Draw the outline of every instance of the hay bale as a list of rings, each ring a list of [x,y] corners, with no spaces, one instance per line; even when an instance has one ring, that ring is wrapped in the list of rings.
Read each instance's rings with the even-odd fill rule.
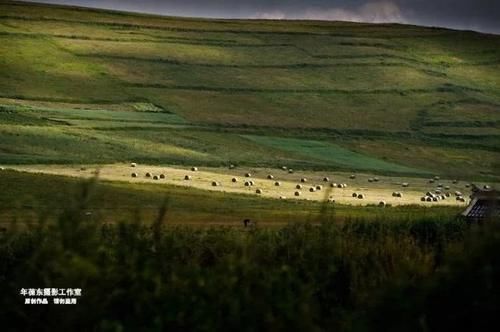
[[[312,187],[308,190],[311,192],[315,192],[316,190],[316,188],[314,187]]]
[[[154,175],[153,178],[153,180],[159,180],[159,176],[158,175]]]
[[[220,184],[216,181],[212,181],[212,186],[215,187],[219,186]]]
[[[386,202],[384,201],[380,201],[378,205],[380,207],[385,207],[386,206]]]
[[[251,177],[251,173],[245,173],[245,177]]]
[[[444,195],[439,196],[441,197],[441,200],[446,200],[446,196]]]
[[[138,173],[135,173],[135,172],[131,174],[132,178],[137,178],[138,177]]]
[[[352,174],[351,176],[350,174],[350,179],[355,179],[356,177],[356,175]]]
[[[445,186],[444,189],[446,190],[450,190],[450,186]]]
[[[401,198],[403,197],[401,196],[403,196],[401,192],[397,192],[396,197]]]
[[[185,175],[184,180],[190,180],[193,178],[189,175]]]
[[[426,201],[426,197],[424,196],[422,196],[420,200],[424,202]]]
[[[320,191],[320,189],[321,191],[323,187],[322,186],[322,185],[317,185],[316,188],[316,190]]]
[[[245,181],[244,185],[248,187],[251,186],[250,182],[249,181]]]
[[[379,182],[380,181],[378,177],[374,177],[376,178],[373,178],[374,183],[375,182]]]
[[[398,193],[399,192],[393,192],[392,195],[394,197],[396,197]]]
[[[374,181],[374,179],[373,178],[369,178],[368,181],[369,183],[370,181],[370,183]]]
[[[282,168],[281,166],[282,170],[287,171],[288,167],[287,169],[287,166],[282,166]]]
[[[129,165],[132,167],[137,167],[137,164],[134,162],[133,162]]]
[[[324,182],[328,182],[331,180],[327,177],[324,177],[323,180]]]
[[[332,183],[331,182],[330,187],[335,188],[337,187],[337,183]]]
[[[300,196],[301,194],[301,192],[297,191],[295,191],[294,196]]]
[[[197,167],[193,167],[192,166],[191,171],[195,172],[199,170],[198,169]]]
[[[149,172],[148,172],[144,175],[148,178],[151,178],[152,176],[153,175]]]
[[[439,201],[437,200],[439,199],[435,196],[436,197],[432,197],[432,201],[435,202]]]
[[[235,165],[234,164],[230,164],[229,167],[229,169],[234,169],[235,167]]]
[[[359,199],[364,199],[365,197],[365,195],[364,194],[360,194],[356,197]]]
[[[274,176],[270,174],[268,176],[267,174],[267,179],[271,179],[270,180],[274,179]]]
[[[296,189],[301,189],[304,187],[300,184],[297,184],[296,187]]]
[[[254,186],[255,184],[256,183],[252,180],[249,181],[251,186]]]
[[[293,169],[289,169],[288,172],[289,174],[293,174],[294,172],[294,170]]]
[[[440,177],[438,176],[434,176],[434,180],[438,181],[439,179],[440,181]]]
[[[231,181],[234,183],[238,182],[238,179],[235,177],[233,177]]]
[[[262,190],[258,188],[257,190],[256,188],[256,193],[258,194],[262,194]]]
[[[444,184],[440,183],[436,186],[441,188],[444,186],[442,185]]]
[[[280,200],[285,200],[286,198],[286,196],[280,196],[280,198],[279,196]]]
[[[307,179],[305,178],[301,178],[301,182],[304,183],[308,182],[307,181]]]
[[[485,185],[484,184],[483,189],[488,190],[492,189],[491,188],[491,186],[489,185]]]
[[[454,195],[455,193],[455,196],[463,196],[463,194],[459,191],[455,191]]]
[[[166,176],[164,174],[160,174],[160,179],[165,179]]]
[[[427,196],[426,199],[427,202],[432,202],[432,200],[433,200],[431,196]]]
[[[342,183],[342,188],[347,188],[347,184],[345,182],[343,185]]]
[[[432,183],[436,182],[435,181],[434,179],[431,179],[427,182]]]
[[[468,188],[471,186],[468,182],[466,185],[465,183],[465,187]]]
[[[403,183],[402,182],[402,187],[406,187],[404,188],[409,187],[409,183],[405,183],[407,182]]]
[[[453,184],[457,184],[458,182],[457,178],[456,180],[455,178],[452,182]]]
[[[273,184],[276,186],[281,186],[281,182],[277,181]]]
[[[358,195],[355,191],[353,194],[352,192],[352,197],[356,198]]]
[[[446,192],[445,195],[446,197],[450,197],[452,195],[448,192]]]
[[[335,199],[334,198],[330,198],[329,197],[328,202],[333,203],[335,203]]]

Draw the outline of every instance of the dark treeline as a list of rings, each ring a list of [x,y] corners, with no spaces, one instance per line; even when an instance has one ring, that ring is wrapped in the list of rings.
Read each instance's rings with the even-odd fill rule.
[[[163,222],[168,214],[168,202],[160,208],[157,220],[143,224],[139,220],[107,225],[87,214],[88,190],[86,186],[81,196],[61,214],[57,222],[45,222],[42,214],[38,225],[27,227],[13,224],[0,234],[0,316],[3,331],[103,330],[108,331],[266,331],[416,331],[483,330],[499,321],[500,229],[495,222],[473,227],[449,217],[418,218],[414,217],[399,221],[373,221],[353,220],[339,224],[330,210],[325,208],[322,224],[297,223],[281,228],[200,228],[176,227]],[[20,289],[46,287],[81,288],[83,293],[77,305],[25,305]]]

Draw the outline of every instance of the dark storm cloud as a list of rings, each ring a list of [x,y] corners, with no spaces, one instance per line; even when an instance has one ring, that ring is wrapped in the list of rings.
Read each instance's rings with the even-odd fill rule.
[[[500,0],[136,0],[39,0],[43,2],[80,5],[93,7],[145,12],[168,15],[215,17],[235,18],[304,19],[339,20],[370,22],[396,22],[475,30],[487,32],[500,33]]]

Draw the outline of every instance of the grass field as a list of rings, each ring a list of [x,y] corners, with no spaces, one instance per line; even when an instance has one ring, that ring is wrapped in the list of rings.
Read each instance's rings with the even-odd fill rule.
[[[3,76],[0,84],[0,164],[78,163],[108,163],[134,160],[150,164],[195,164],[217,166],[233,163],[254,167],[275,167],[284,163],[294,168],[374,172],[380,174],[437,174],[471,180],[498,181],[500,102],[500,37],[492,35],[390,24],[378,25],[335,22],[278,22],[272,21],[184,19],[0,1],[0,69]]]

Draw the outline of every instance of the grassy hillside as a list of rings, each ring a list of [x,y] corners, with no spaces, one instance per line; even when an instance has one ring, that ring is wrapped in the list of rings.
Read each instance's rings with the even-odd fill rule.
[[[232,163],[265,166],[276,166],[285,163],[294,167],[360,169],[383,173],[437,173],[456,177],[493,178],[498,174],[500,155],[500,36],[391,24],[377,25],[335,22],[215,20],[174,18],[0,1],[0,163],[64,163],[125,161],[132,159],[144,162],[218,165]],[[302,148],[311,144],[319,148],[305,153]],[[275,144],[284,140],[295,144]]]

